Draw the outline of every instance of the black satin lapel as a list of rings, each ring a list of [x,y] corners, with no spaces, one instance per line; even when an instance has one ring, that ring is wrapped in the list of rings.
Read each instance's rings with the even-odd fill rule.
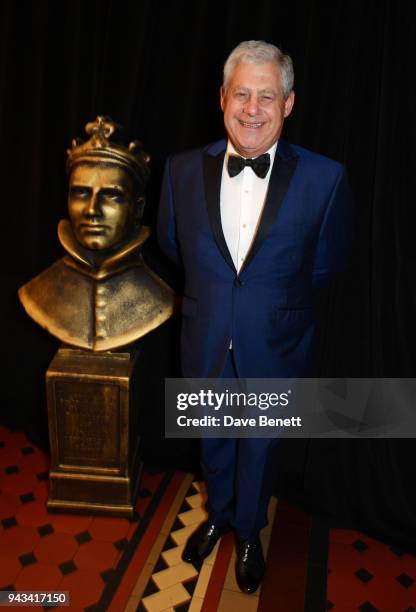
[[[215,156],[205,153],[204,156],[204,179],[208,213],[212,229],[216,243],[228,265],[235,271],[235,267],[226,243],[222,228],[220,204],[220,198],[222,171],[225,153],[224,151]]]
[[[276,155],[265,203],[259,224],[259,227],[251,247],[247,255],[243,266],[240,272],[247,267],[267,237],[277,216],[288,188],[291,179],[297,165],[298,157],[293,157],[290,159],[281,159]]]

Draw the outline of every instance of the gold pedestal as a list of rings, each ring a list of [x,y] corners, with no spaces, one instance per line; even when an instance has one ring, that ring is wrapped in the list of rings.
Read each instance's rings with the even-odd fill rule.
[[[46,373],[46,379],[51,456],[50,487],[47,508],[52,511],[101,513],[128,517],[132,516],[142,467],[139,454],[137,372],[138,350],[113,353],[95,353],[67,348],[59,348]]]

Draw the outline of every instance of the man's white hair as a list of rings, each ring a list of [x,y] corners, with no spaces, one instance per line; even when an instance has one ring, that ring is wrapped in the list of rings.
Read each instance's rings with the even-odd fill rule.
[[[284,99],[287,99],[293,88],[294,82],[294,73],[292,60],[290,56],[284,53],[276,46],[264,41],[251,40],[242,42],[235,48],[228,57],[224,65],[224,69],[223,88],[226,93],[232,75],[237,65],[241,62],[260,64],[269,62],[273,63],[280,69],[282,81],[282,87]]]

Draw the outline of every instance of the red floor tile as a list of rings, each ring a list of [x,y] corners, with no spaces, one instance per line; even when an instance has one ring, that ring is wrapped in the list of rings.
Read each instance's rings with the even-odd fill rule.
[[[92,521],[92,515],[84,515],[58,514],[50,513],[50,521],[53,525],[55,530],[58,531],[69,534],[77,534],[82,532],[88,530],[90,525]]]
[[[353,612],[358,612],[358,607],[354,607],[352,608],[350,604],[347,604],[337,603],[331,608],[331,612],[350,612],[355,611]]]
[[[401,559],[385,552],[384,554],[379,554],[378,558],[369,555],[363,558],[363,564],[367,570],[371,572],[380,581],[388,581],[392,580],[403,573],[403,567]],[[415,580],[416,576],[413,576]]]
[[[34,553],[40,562],[49,563],[54,563],[59,564],[67,561],[73,558],[78,548],[78,544],[72,535],[61,533],[53,533],[42,538],[36,547]]]
[[[62,579],[62,574],[56,566],[39,563],[36,563],[23,568],[16,579],[13,583],[16,590],[56,590]]]
[[[126,538],[130,528],[130,523],[127,519],[119,518],[96,517],[91,520],[88,530],[92,537],[97,540],[101,540],[111,542]]]
[[[133,535],[137,529],[137,522],[132,522],[130,526],[129,527],[126,537],[127,540],[130,540]]]
[[[48,471],[50,466],[50,461],[45,454],[40,451],[36,449],[33,453],[26,455],[22,454],[20,458],[18,463],[21,470],[35,473],[35,474]]]
[[[363,603],[368,600],[370,592],[366,585],[351,575],[336,571],[328,576],[327,591],[327,599],[336,604],[337,605],[349,605],[351,610],[355,610]]]
[[[48,481],[38,481],[37,485],[36,486],[33,491],[33,493],[35,497],[40,503],[44,503],[46,507],[47,498],[48,500],[49,489],[49,485]]]
[[[0,587],[6,586],[10,584],[14,584],[14,582],[22,567],[16,556],[12,555],[7,550],[3,549],[0,552]]]
[[[15,493],[2,493],[0,496],[0,520],[8,518],[15,515],[21,506],[20,497]]]
[[[9,434],[6,438],[7,446],[10,447],[19,449],[24,447],[31,446],[31,444],[26,435],[22,432],[18,431],[19,432],[9,432]]]
[[[120,561],[120,560],[124,553],[124,551],[118,551],[117,549],[117,555],[114,563],[114,567],[116,567]]]
[[[353,530],[332,528],[330,531],[330,539],[331,543],[334,542],[338,542],[347,544],[351,544],[353,542],[358,539],[363,539],[363,534],[357,531]]]
[[[74,562],[78,568],[90,568],[102,571],[112,568],[115,563],[118,554],[117,550],[111,542],[90,541],[81,545],[80,546],[73,559]]]
[[[394,554],[387,545],[383,542],[374,538],[361,534],[351,542],[354,542],[358,539],[365,543],[369,547],[363,552],[366,556],[375,560],[379,560],[383,557],[384,562],[390,559],[394,560],[399,559],[398,555]]]
[[[50,522],[50,516],[44,503],[39,503],[36,499],[32,502],[22,504],[16,513],[16,519],[19,525],[30,525],[35,527],[39,527]],[[1,504],[1,497],[0,502]]]
[[[399,557],[401,567],[407,572],[416,580],[416,556],[415,556],[408,554],[404,554],[403,556]]]
[[[18,556],[33,551],[36,545],[39,541],[40,537],[36,529],[30,526],[17,526],[4,530],[0,535],[0,551],[7,551],[7,553],[11,559],[13,555]]]
[[[23,433],[12,433],[0,427],[0,439],[6,444],[0,450],[1,465],[0,478],[0,586],[11,584],[19,590],[69,590],[72,602],[68,609],[74,612],[95,604],[101,596],[104,586],[100,572],[114,568],[123,554],[113,543],[128,538],[137,530],[139,520],[131,521],[123,518],[105,517],[95,517],[86,514],[52,513],[47,510],[49,487],[48,479],[38,477],[48,475],[49,459],[44,453],[29,442]],[[141,488],[143,495],[138,497],[139,516],[143,514],[151,501],[152,495],[164,477],[164,473],[152,474],[143,473]],[[5,527],[1,520],[10,519],[17,521],[17,525]],[[20,495],[33,494],[34,501],[21,499]],[[83,535],[78,541],[75,536],[87,531],[89,535]],[[38,530],[43,527],[46,532],[41,536]],[[16,471],[3,469],[17,466]]]
[[[3,493],[13,493],[20,495],[30,492],[37,486],[38,482],[35,473],[24,471],[20,471],[13,474],[3,476],[0,480],[0,488]]]
[[[151,500],[151,495],[141,496],[141,492],[146,490],[152,494],[156,490],[160,483],[164,475],[163,473],[154,474],[150,474],[146,472],[143,472],[140,490],[136,502],[136,510],[141,517],[146,510]]]
[[[366,565],[362,554],[354,550],[350,544],[335,542],[331,542],[328,557],[328,566],[331,570],[344,575],[353,575],[355,571],[361,567]]]
[[[10,435],[10,430],[4,426],[2,425],[0,425],[0,440],[6,440]]]
[[[3,470],[7,467],[13,465],[17,465],[20,458],[21,454],[18,448],[10,447],[6,446],[0,450],[0,474],[3,475]]]
[[[331,530],[328,561],[328,565],[332,572],[328,575],[327,597],[334,605],[333,611],[355,609],[367,602],[382,612],[402,612],[416,606],[416,582],[408,588],[401,586],[396,577],[404,573],[416,580],[416,565],[414,556],[406,554],[398,556],[384,543],[359,532],[346,530]],[[354,573],[363,568],[373,576],[364,584]],[[352,546],[354,542],[365,544],[361,551]]]
[[[98,572],[87,568],[83,568],[64,576],[59,585],[58,590],[63,591],[69,591],[71,605],[69,610],[75,610],[78,606],[82,609],[91,605],[95,604],[100,597],[104,587],[104,583]]]
[[[406,610],[408,607],[416,605],[416,599],[414,594],[409,593],[392,578],[389,581],[377,580],[370,589],[369,599],[373,605],[381,610]]]

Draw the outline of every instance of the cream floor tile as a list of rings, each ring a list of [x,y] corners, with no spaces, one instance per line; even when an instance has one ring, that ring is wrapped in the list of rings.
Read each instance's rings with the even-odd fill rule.
[[[158,593],[153,594],[142,599],[143,605],[148,612],[162,612],[169,608],[171,608],[190,601],[190,595],[182,585],[183,584],[175,584],[173,586]]]
[[[207,565],[204,563],[199,574],[199,576],[194,592],[194,596],[197,597],[204,598],[210,578],[212,572],[213,566],[211,565]]]
[[[276,498],[272,497],[268,509],[268,524],[260,533],[260,539],[263,546],[263,551],[266,558],[270,542],[271,535],[277,507],[277,502]]]
[[[192,524],[172,532],[171,531],[171,536],[177,545],[180,545],[185,543],[189,537],[195,530],[197,526]]]
[[[270,522],[272,521],[278,505],[278,501],[276,497],[272,496],[269,503],[268,510],[268,518]]]
[[[192,564],[183,562],[182,563],[160,571],[152,575],[153,580],[160,590],[166,589],[177,583],[182,583],[195,577],[199,574]]]
[[[238,612],[256,612],[259,601],[258,597],[253,597],[253,595],[247,595],[243,593],[224,589],[222,593],[218,607],[217,612],[229,612],[234,610],[238,610]]]
[[[184,543],[179,546],[172,548],[161,553],[164,560],[170,567],[177,565],[182,562],[181,556],[185,546]]]
[[[195,525],[196,523],[200,523],[206,519],[207,515],[206,511],[202,507],[198,507],[188,511],[178,514],[178,516],[181,521],[185,526],[190,525]]]
[[[202,598],[193,596],[191,603],[189,607],[188,612],[200,612],[201,609],[204,601]]]
[[[267,559],[267,555],[270,542],[271,533],[270,531],[265,533],[264,534],[260,533],[260,540],[262,544],[263,551],[265,559]]]
[[[204,504],[205,500],[204,496],[199,493],[195,494],[187,497],[186,498],[187,503],[193,508],[196,508],[201,506]]]
[[[174,500],[163,524],[161,530],[160,534],[165,534],[166,536],[170,533],[171,527],[183,502],[186,493],[192,481],[192,477],[193,475],[189,473],[185,476],[184,480],[179,488]]]

